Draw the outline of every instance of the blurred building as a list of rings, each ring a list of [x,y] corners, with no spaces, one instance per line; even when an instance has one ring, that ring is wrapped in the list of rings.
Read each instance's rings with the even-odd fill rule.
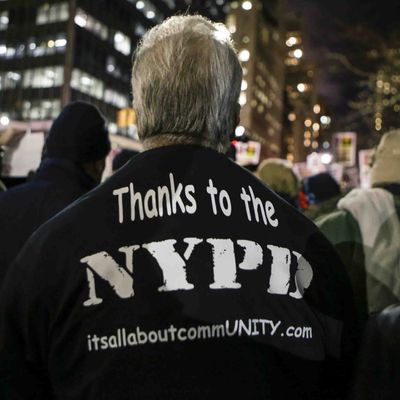
[[[285,63],[286,67],[285,80],[285,107],[283,145],[283,154],[289,161],[300,162],[305,161],[308,154],[322,149],[326,150],[330,147],[329,139],[325,134],[326,128],[330,126],[331,121],[323,101],[318,95],[317,80],[317,71],[314,65],[306,60],[304,42],[304,31],[300,17],[296,15],[290,15],[285,19],[286,33],[285,41],[286,49]]]
[[[216,20],[224,20],[226,8],[226,0],[208,1],[170,0],[34,0],[2,0],[0,5],[0,122],[4,125],[10,120],[37,120],[52,119],[58,115],[63,105],[74,100],[86,100],[98,106],[112,124],[110,128],[115,133],[118,111],[130,107],[130,75],[133,51],[139,39],[150,27],[178,11],[196,11]],[[131,121],[135,117],[128,113],[128,117],[119,115],[120,120]]]
[[[240,98],[241,109],[241,126],[237,128],[236,134],[239,138],[244,135],[251,139],[261,143],[261,159],[273,156],[281,156],[284,79],[284,36],[281,23],[282,19],[281,3],[277,0],[263,1],[253,0],[251,1],[232,1],[231,10],[227,18],[227,25],[232,35],[239,53],[239,58],[242,64],[244,73]]]

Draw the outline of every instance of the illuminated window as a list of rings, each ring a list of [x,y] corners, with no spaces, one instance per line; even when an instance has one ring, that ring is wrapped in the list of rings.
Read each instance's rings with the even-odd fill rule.
[[[104,40],[108,39],[108,28],[102,23],[90,15],[86,13],[82,10],[78,8],[74,20],[75,24],[76,24],[82,28],[84,28],[95,34],[97,36]]]
[[[131,51],[131,42],[129,38],[125,35],[119,31],[115,33],[114,38],[114,45],[115,49],[119,51],[123,54],[126,55],[130,55]]]
[[[48,37],[36,38],[32,37],[28,39],[27,44],[25,51],[27,56],[39,57],[47,55],[52,55],[58,53],[64,53],[66,49],[67,42],[65,34],[61,33],[56,36]]]
[[[147,18],[151,20],[156,19],[154,20],[160,21],[164,18],[163,17],[153,5],[151,1],[145,0],[143,1],[141,0],[137,1],[136,2],[136,8],[142,12],[146,17]],[[128,0],[132,2],[134,1]],[[170,1],[172,0],[168,0],[166,1]],[[171,5],[170,3],[169,6]]]
[[[4,11],[0,12],[0,31],[5,30],[7,30],[9,22],[9,20],[8,11]]]
[[[104,86],[103,82],[96,78],[78,69],[73,69],[72,74],[71,83],[71,87],[74,89],[82,92],[98,99],[102,99],[104,91]]]
[[[57,117],[61,111],[61,101],[58,99],[43,99],[41,100],[23,101],[22,106],[22,114],[23,118],[28,120],[43,119],[53,119]]]
[[[1,72],[0,75],[0,90],[10,89],[14,89],[20,84],[21,78],[21,74],[17,72],[11,71],[7,72]]]
[[[23,76],[23,82],[22,86],[25,88],[42,88],[57,87],[63,85],[64,71],[64,66],[46,66],[48,67],[37,68],[33,69],[25,70]]]
[[[64,21],[68,20],[69,14],[69,7],[67,2],[60,3],[52,4],[47,3],[39,7],[37,12],[36,19],[36,23],[39,25],[57,22]]]
[[[104,92],[104,101],[108,103],[113,105],[118,108],[123,108],[128,107],[129,103],[129,102],[128,98],[124,95],[114,90],[110,89],[106,89]]]

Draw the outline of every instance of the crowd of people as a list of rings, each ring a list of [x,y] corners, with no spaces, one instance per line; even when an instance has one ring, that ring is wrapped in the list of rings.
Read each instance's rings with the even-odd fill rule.
[[[227,28],[199,16],[174,16],[148,31],[135,52],[132,74],[132,87],[138,130],[145,151],[138,153],[122,152],[115,160],[113,176],[100,183],[110,145],[105,120],[96,107],[82,101],[68,104],[54,121],[45,142],[40,166],[31,181],[0,193],[0,224],[3,234],[0,249],[0,399],[195,399],[199,398],[298,399],[395,399],[398,394],[400,347],[397,337],[400,327],[400,203],[400,130],[384,133],[374,155],[370,189],[356,189],[344,194],[330,173],[322,173],[300,181],[287,162],[276,159],[264,160],[253,174],[229,159],[230,135],[239,123],[238,101],[242,79],[242,69]],[[22,133],[8,130],[3,142]]]

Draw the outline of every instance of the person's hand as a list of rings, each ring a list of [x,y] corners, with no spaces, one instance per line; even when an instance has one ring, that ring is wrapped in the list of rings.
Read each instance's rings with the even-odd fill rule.
[[[6,146],[13,145],[19,142],[25,134],[27,130],[8,126],[5,131],[1,132],[0,133],[0,146]]]

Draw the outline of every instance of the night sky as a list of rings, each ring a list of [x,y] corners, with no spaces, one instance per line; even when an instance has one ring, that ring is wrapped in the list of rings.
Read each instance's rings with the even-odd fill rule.
[[[347,114],[349,110],[348,102],[356,97],[359,86],[356,83],[364,78],[360,75],[354,73],[337,61],[331,59],[329,54],[336,53],[345,55],[352,65],[361,71],[372,72],[376,66],[370,60],[366,59],[366,53],[372,49],[388,43],[395,43],[400,49],[400,0],[393,0],[287,0],[287,9],[294,11],[302,15],[305,28],[307,33],[305,57],[317,64],[320,86],[320,92],[336,117]],[[336,120],[339,126],[341,122]]]

